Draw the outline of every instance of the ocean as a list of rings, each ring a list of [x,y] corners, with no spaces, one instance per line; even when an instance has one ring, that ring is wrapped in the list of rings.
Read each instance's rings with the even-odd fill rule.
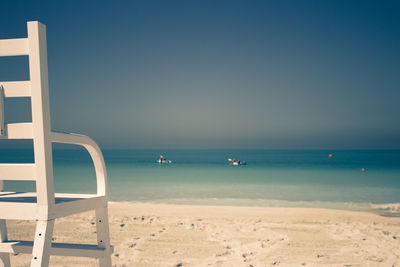
[[[220,205],[249,206],[311,207],[358,210],[379,210],[384,213],[398,214],[400,204],[400,150],[218,150],[164,150],[103,150],[108,173],[109,191],[109,201],[124,201],[162,203]],[[53,150],[55,188],[56,192],[84,193],[95,193],[96,187],[94,170],[88,153],[83,150]],[[9,150],[1,149],[0,154],[0,163],[33,162],[33,150]],[[5,181],[5,191],[35,191],[34,182]],[[246,161],[247,165],[241,166],[228,166],[228,157]],[[159,165],[156,161],[161,154],[172,161],[172,164]]]

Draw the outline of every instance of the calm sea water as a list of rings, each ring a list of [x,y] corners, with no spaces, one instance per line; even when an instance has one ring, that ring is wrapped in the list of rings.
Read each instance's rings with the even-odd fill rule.
[[[369,151],[365,150],[352,151],[296,150],[104,150],[104,155],[109,176],[109,192],[111,201],[134,201],[195,204],[234,205],[291,206],[318,207],[363,210],[374,208],[398,207],[398,204],[385,205],[391,203],[400,203],[400,150]],[[57,192],[94,193],[96,188],[94,171],[88,153],[82,150],[54,150],[54,164],[55,186]],[[33,152],[29,150],[0,150],[0,162],[33,162]],[[5,183],[6,190],[15,191],[34,190],[34,184],[30,182],[10,182]],[[229,166],[226,158],[237,158],[247,162],[247,166]],[[172,160],[173,164],[160,165],[155,162],[160,154]],[[329,153],[334,156],[329,159]]]

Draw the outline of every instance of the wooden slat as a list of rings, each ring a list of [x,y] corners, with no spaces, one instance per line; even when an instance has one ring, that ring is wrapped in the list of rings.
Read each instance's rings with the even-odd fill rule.
[[[14,123],[10,124],[6,124],[6,138],[9,139],[32,139],[33,137],[33,128],[32,123]]]
[[[30,97],[31,95],[31,88],[30,81],[12,81],[8,82],[0,82],[0,87],[3,87],[4,93],[4,97]]]
[[[104,207],[107,205],[107,201],[105,197],[103,196],[97,196],[93,195],[93,197],[82,199],[72,201],[68,201],[59,203],[56,204],[55,214],[54,216],[55,218],[68,216],[71,215],[99,208]],[[57,202],[57,197],[61,196],[59,195],[61,194],[56,194],[56,200]]]
[[[58,243],[52,243],[50,251],[50,255],[65,256],[71,256],[84,257],[99,258],[104,257],[106,252],[105,248],[101,248],[96,245],[80,244]],[[16,253],[30,254],[32,253],[33,241],[6,241],[0,244],[0,252],[18,254]],[[110,251],[114,251],[112,247]]]
[[[104,205],[105,201],[106,201],[104,196],[99,196],[96,194],[85,194],[65,193],[55,193],[56,203],[61,203],[74,201],[79,200],[96,199],[96,201],[99,201],[99,198],[102,202],[103,203],[100,205],[100,204],[94,207],[95,209],[95,207]],[[37,193],[35,192],[2,192],[4,191],[0,192],[0,202],[5,198],[10,200],[13,202],[11,199],[15,198],[16,199],[22,198],[25,199],[24,202],[32,202],[36,203],[36,199]],[[27,199],[31,199],[32,198],[35,200],[29,201],[25,200]],[[20,202],[19,200],[15,200],[16,202]]]
[[[37,192],[0,192],[0,219],[24,219],[25,214],[30,219],[41,219],[48,220],[68,216],[73,214],[106,207],[107,203],[107,198],[104,196],[99,196],[95,194],[73,194],[55,193],[55,205],[53,210],[49,212],[48,208],[45,206],[37,205]]]
[[[35,165],[33,164],[0,164],[0,180],[26,180],[24,181],[36,180],[35,177]]]
[[[0,137],[4,137],[5,135],[5,131],[4,114],[4,89],[1,85],[0,87]]]
[[[47,219],[46,216],[39,214],[39,210],[36,203],[16,202],[6,202],[0,201],[0,215],[1,219],[10,220],[30,220]]]
[[[15,56],[28,55],[29,53],[28,38],[20,38],[16,39],[6,39],[0,40],[0,56]]]

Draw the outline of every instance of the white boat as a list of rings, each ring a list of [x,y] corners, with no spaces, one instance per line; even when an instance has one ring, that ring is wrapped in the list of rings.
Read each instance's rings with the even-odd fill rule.
[[[172,161],[165,158],[164,156],[160,155],[159,159],[156,161],[160,164],[168,164],[172,163]]]
[[[233,166],[246,165],[246,162],[234,159],[229,158],[228,161],[229,161],[229,165]]]

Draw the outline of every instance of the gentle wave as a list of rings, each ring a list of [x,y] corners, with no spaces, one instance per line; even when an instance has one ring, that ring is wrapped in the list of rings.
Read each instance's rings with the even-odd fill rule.
[[[400,213],[400,203],[389,203],[385,204],[373,204],[370,206],[374,209],[375,209],[391,213]]]

